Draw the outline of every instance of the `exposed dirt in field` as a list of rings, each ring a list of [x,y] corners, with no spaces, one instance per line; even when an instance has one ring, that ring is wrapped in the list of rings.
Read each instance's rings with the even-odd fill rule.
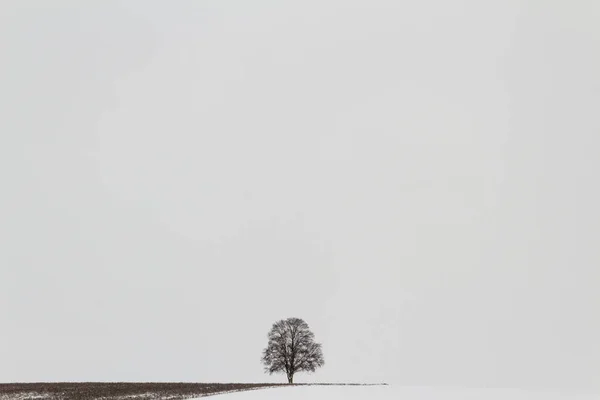
[[[0,400],[120,400],[177,400],[194,398],[238,391],[251,390],[288,385],[268,384],[233,384],[215,383],[211,384],[205,383],[15,383],[11,384],[0,384]]]

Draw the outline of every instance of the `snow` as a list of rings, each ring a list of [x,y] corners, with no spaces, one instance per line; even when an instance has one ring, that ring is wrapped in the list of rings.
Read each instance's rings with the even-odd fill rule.
[[[411,400],[600,400],[600,395],[595,393],[575,392],[533,391],[514,389],[466,389],[409,387],[391,386],[302,386],[270,388],[252,391],[232,393],[224,395],[223,400],[370,400],[390,400],[394,399]]]
[[[50,399],[51,395],[43,393],[31,392],[27,392],[25,393],[21,393],[14,395],[0,394],[0,400],[35,400]]]

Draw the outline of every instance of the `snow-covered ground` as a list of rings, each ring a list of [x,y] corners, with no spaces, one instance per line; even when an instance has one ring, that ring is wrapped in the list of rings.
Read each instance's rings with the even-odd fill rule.
[[[225,400],[389,400],[395,399],[406,400],[600,400],[600,394],[579,392],[532,391],[512,389],[462,389],[430,388],[415,388],[390,385],[391,386],[303,386],[271,388],[258,390],[220,395]]]

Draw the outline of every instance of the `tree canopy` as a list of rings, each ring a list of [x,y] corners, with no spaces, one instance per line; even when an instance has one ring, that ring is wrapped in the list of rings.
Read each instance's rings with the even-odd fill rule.
[[[314,342],[314,335],[310,330],[308,324],[303,320],[299,318],[289,318],[274,323],[268,335],[268,345],[263,351],[262,363],[269,374],[285,372],[289,383],[293,383],[293,377],[295,373],[300,371],[313,372],[319,367],[324,366],[324,360],[321,344]]]

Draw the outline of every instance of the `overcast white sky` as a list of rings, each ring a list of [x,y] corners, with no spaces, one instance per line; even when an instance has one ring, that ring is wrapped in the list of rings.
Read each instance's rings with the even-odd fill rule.
[[[0,381],[160,380],[165,381],[285,381],[285,377],[266,377],[259,362],[269,326],[277,319],[293,316],[305,318],[323,344],[327,365],[317,373],[296,380],[395,382],[399,384],[526,387],[600,387],[600,2],[594,0],[484,1],[450,0],[154,1],[0,0]]]

